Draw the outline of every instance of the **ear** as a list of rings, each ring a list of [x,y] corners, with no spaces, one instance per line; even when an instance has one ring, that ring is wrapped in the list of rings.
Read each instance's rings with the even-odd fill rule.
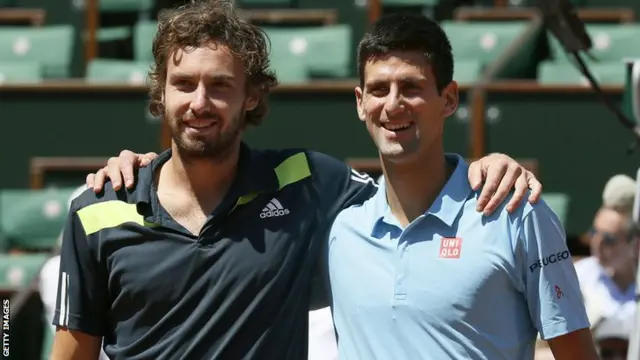
[[[363,92],[361,88],[356,86],[355,91],[356,102],[357,108],[358,116],[361,121],[365,121],[366,119],[365,113],[363,105]]]
[[[248,95],[249,95],[245,101],[245,111],[251,111],[255,109],[259,103],[260,100],[259,93],[256,89],[251,89],[253,90],[250,90]]]
[[[443,89],[442,96],[445,100],[444,113],[445,118],[446,118],[454,114],[457,110],[459,103],[459,95],[457,82],[453,81]]]

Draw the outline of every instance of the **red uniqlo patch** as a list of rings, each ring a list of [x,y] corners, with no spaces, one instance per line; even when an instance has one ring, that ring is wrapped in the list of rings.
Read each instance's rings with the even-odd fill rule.
[[[462,238],[455,237],[457,238],[441,238],[441,245],[439,254],[439,258],[450,259],[458,259],[460,258],[462,243]]]

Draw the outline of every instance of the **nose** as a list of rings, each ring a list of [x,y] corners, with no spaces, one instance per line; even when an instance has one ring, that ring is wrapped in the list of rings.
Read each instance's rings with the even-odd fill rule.
[[[404,99],[402,95],[397,88],[393,88],[387,96],[387,100],[385,104],[385,110],[390,117],[400,114],[405,111]]]
[[[210,109],[211,103],[208,97],[207,90],[203,84],[199,84],[197,89],[192,93],[193,97],[190,104],[190,110],[195,114],[207,113]]]

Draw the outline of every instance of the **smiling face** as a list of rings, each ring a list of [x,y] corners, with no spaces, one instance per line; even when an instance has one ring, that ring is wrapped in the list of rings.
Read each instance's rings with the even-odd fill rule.
[[[170,58],[167,68],[167,79],[164,91],[165,116],[171,130],[176,150],[187,157],[202,157],[213,158],[223,156],[240,143],[245,125],[245,114],[256,107],[258,100],[247,93],[246,79],[242,62],[233,55],[226,46],[212,42],[197,48],[178,49]]]
[[[364,86],[356,88],[357,105],[359,118],[366,123],[367,128],[382,157],[395,163],[401,163],[419,159],[421,154],[425,154],[435,147],[442,147],[442,138],[445,118],[454,113],[458,103],[457,83],[451,81],[440,93],[431,66],[424,55],[418,51],[391,51],[384,55],[373,57],[365,63],[362,74]]]

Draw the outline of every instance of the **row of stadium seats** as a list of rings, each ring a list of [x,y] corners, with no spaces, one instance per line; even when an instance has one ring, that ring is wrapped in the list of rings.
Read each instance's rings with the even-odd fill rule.
[[[351,28],[346,24],[316,27],[282,28],[264,27],[265,32],[270,36],[272,51],[272,66],[284,83],[304,82],[316,77],[337,78],[348,76],[353,48]],[[68,78],[73,46],[74,30],[70,25],[58,25],[39,28],[27,27],[0,27],[0,82],[31,82],[49,78]],[[441,24],[450,37],[456,61],[456,80],[466,84],[476,81],[488,63],[494,60],[526,30],[528,23],[523,21],[505,22],[459,22],[447,21]],[[640,25],[598,25],[587,26],[594,42],[593,53],[596,60],[588,60],[594,64],[594,72],[606,82],[622,84],[624,76],[621,62],[627,57],[640,57]],[[87,66],[87,79],[97,81],[106,81],[111,75],[116,82],[141,82],[140,73],[145,74],[152,57],[150,43],[156,31],[156,23],[151,21],[140,21],[133,27],[133,61],[99,59]],[[554,38],[550,38],[553,62],[541,64],[540,79],[544,82],[549,79],[574,83],[572,76],[557,76],[548,74],[575,74],[570,71],[564,72],[568,63],[560,45]],[[533,56],[534,40],[512,63],[521,66],[536,66]]]

